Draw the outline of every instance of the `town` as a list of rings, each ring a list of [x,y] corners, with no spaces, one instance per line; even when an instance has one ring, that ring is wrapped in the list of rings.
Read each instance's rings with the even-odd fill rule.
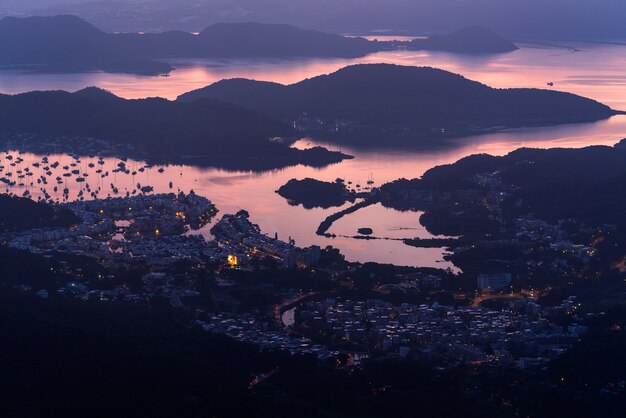
[[[351,366],[360,364],[353,359],[399,357],[447,368],[466,364],[539,370],[574,344],[586,333],[585,321],[599,313],[579,313],[575,297],[569,297],[557,306],[537,304],[538,297],[549,290],[522,279],[518,268],[506,263],[507,269],[477,268],[461,263],[468,270],[459,277],[450,272],[392,267],[382,272],[357,263],[349,263],[332,247],[297,248],[291,238],[286,242],[264,234],[245,211],[224,215],[214,223],[218,210],[207,198],[183,192],[70,202],[59,206],[71,210],[81,221],[70,228],[43,228],[6,234],[1,238],[9,248],[28,251],[54,259],[59,254],[87,257],[105,269],[95,279],[63,262],[53,267],[74,280],[57,283],[56,289],[21,284],[15,287],[21,292],[31,292],[41,298],[59,297],[85,303],[142,303],[158,298],[190,314],[190,326],[259,346],[262,350],[276,350],[328,359],[349,354]],[[563,230],[544,221],[518,219],[514,241],[478,241],[455,247],[451,256],[462,260],[463,253],[485,247],[492,249],[512,245],[544,260],[539,254],[560,254],[554,263],[523,261],[527,274],[563,274],[572,256],[583,266],[590,264],[593,248],[571,243]],[[114,273],[121,265],[135,271],[136,280],[117,280]],[[536,244],[531,249],[518,242],[519,236],[532,236]],[[275,282],[269,277],[281,271],[293,281]],[[246,274],[256,277],[253,284],[243,279]],[[306,285],[298,279],[307,276]],[[245,303],[250,298],[260,301]]]

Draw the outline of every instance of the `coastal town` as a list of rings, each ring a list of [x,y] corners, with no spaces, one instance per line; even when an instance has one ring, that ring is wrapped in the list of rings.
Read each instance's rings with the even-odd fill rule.
[[[571,297],[558,306],[542,308],[531,300],[514,302],[511,307],[501,311],[472,306],[454,307],[436,304],[419,306],[406,303],[396,306],[381,300],[352,301],[329,298],[323,301],[306,303],[298,312],[299,319],[297,326],[304,331],[340,346],[359,348],[362,352],[425,361],[444,367],[453,367],[464,363],[476,365],[491,364],[500,367],[518,367],[522,369],[541,369],[553,358],[564,352],[586,332],[586,327],[573,323],[568,326],[555,326],[555,318],[575,313],[576,309],[575,297]],[[574,317],[584,321],[584,317]]]
[[[571,243],[562,223],[556,226],[540,220],[519,218],[515,223],[515,236],[510,240],[460,242],[451,252],[474,278],[465,272],[463,281],[449,272],[394,268],[392,277],[370,273],[366,289],[356,278],[366,266],[347,262],[333,247],[297,247],[290,237],[287,242],[264,234],[245,210],[217,218],[218,208],[205,197],[183,192],[164,194],[141,193],[135,196],[73,201],[59,205],[75,214],[80,221],[69,228],[42,228],[5,234],[0,238],[11,249],[23,250],[53,258],[58,254],[86,257],[101,265],[106,272],[94,279],[64,263],[54,266],[76,280],[57,283],[56,288],[16,285],[19,292],[31,292],[41,298],[63,298],[82,303],[121,303],[142,304],[158,298],[190,314],[190,326],[258,346],[261,350],[279,350],[326,360],[347,355],[354,367],[364,358],[401,358],[428,363],[444,369],[466,364],[539,370],[566,351],[586,333],[585,321],[601,313],[581,313],[573,295],[554,307],[537,303],[538,298],[549,290],[550,282],[542,287],[522,279],[519,266],[525,265],[526,274],[562,276],[574,261],[584,268],[593,256],[593,247]],[[479,269],[462,261],[463,254],[483,248],[513,247],[535,260],[525,259],[518,265],[494,259]],[[292,284],[274,284],[260,276],[252,286],[236,275],[260,271],[282,271],[294,277]],[[140,270],[135,286],[116,278],[112,272],[120,266],[131,266]],[[240,299],[244,293],[276,301],[246,308]],[[296,280],[301,276],[320,277],[318,283],[303,285]],[[534,239],[532,248],[519,241],[522,236]],[[180,270],[181,263],[193,268]],[[107,286],[100,285],[105,273]],[[556,257],[548,264],[546,257]],[[408,302],[397,303],[398,297]]]
[[[626,407],[626,156],[626,2],[622,0],[326,0],[4,0],[0,2],[0,214],[0,418],[64,417],[114,418],[623,418]]]

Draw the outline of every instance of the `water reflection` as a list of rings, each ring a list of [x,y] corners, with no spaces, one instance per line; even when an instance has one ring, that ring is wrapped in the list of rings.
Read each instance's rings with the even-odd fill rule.
[[[626,135],[626,116],[618,116],[595,123],[543,128],[521,129],[459,139],[456,148],[424,151],[408,150],[367,150],[333,146],[357,158],[322,168],[297,166],[261,173],[235,172],[217,169],[170,165],[160,174],[155,166],[134,177],[122,175],[100,181],[95,173],[89,173],[89,159],[84,159],[80,168],[90,174],[91,187],[109,188],[113,180],[120,191],[134,190],[136,183],[153,186],[156,193],[191,189],[215,202],[222,214],[246,209],[266,233],[285,239],[292,237],[298,245],[333,245],[341,249],[349,260],[381,262],[415,266],[446,267],[441,249],[419,249],[406,246],[400,241],[367,241],[341,237],[330,239],[314,235],[319,223],[335,210],[305,209],[290,205],[274,191],[292,178],[310,177],[332,182],[338,177],[361,184],[373,173],[377,185],[403,177],[410,178],[418,177],[435,165],[448,164],[473,153],[505,154],[520,147],[580,147],[590,145],[612,145]],[[453,71],[497,87],[545,87],[548,81],[555,82],[555,87],[597,99],[619,109],[626,109],[626,75],[621,75],[626,67],[626,45],[569,44],[561,47],[530,45],[514,53],[495,56],[471,57],[442,53],[399,51],[374,54],[357,60],[335,59],[228,61],[200,60],[174,63],[179,69],[168,78],[104,74],[29,74],[3,71],[0,78],[0,90],[12,93],[36,89],[57,89],[76,90],[89,85],[98,85],[127,98],[154,96],[173,98],[182,93],[224,78],[245,77],[287,83],[336,70],[348,64],[359,62],[386,62],[413,65],[429,65]],[[345,235],[354,235],[355,227],[371,227],[389,237],[427,237],[428,232],[419,226],[419,213],[389,213],[375,207],[342,219],[333,228]],[[39,187],[26,185],[12,190],[18,195],[29,189],[33,196],[40,194]],[[84,186],[70,179],[66,184],[74,198]],[[50,161],[59,160],[61,167],[72,162],[70,156],[50,156]],[[41,160],[41,156],[23,154],[25,166]],[[111,171],[120,160],[105,159],[105,166]],[[128,161],[134,171],[145,164],[140,162]],[[315,145],[313,140],[302,140],[296,146]],[[200,232],[210,238],[209,226]]]
[[[502,155],[523,146],[542,147],[580,147],[590,145],[612,145],[626,133],[626,116],[616,116],[606,121],[590,124],[528,129],[479,136],[458,141],[458,148],[432,151],[342,149],[357,158],[323,168],[298,166],[261,173],[243,172],[232,172],[220,169],[173,165],[162,167],[157,166],[140,171],[145,163],[129,160],[126,164],[131,170],[138,172],[135,176],[112,172],[120,161],[114,158],[104,158],[104,165],[97,165],[97,159],[82,158],[77,168],[89,174],[87,178],[92,188],[102,187],[101,197],[106,197],[111,191],[110,183],[114,183],[120,194],[136,189],[137,183],[154,187],[154,192],[185,191],[191,190],[212,200],[223,214],[245,209],[251,213],[252,219],[268,234],[278,233],[281,239],[294,238],[298,245],[333,245],[341,249],[348,259],[354,261],[372,261],[408,265],[446,268],[452,265],[443,261],[443,249],[418,249],[404,245],[401,241],[374,240],[368,241],[342,237],[331,239],[317,236],[314,231],[328,215],[343,208],[306,210],[300,206],[291,206],[274,191],[293,178],[313,177],[325,181],[334,181],[338,176],[354,183],[363,182],[373,173],[376,186],[402,177],[409,178],[419,177],[432,166],[452,163],[470,154],[483,153]],[[418,213],[400,213],[375,206],[344,218],[336,224],[331,232],[352,236],[359,227],[372,227],[377,235],[395,238],[431,237],[420,225]],[[41,161],[42,157],[23,153],[20,168],[31,167],[35,179],[42,175],[43,166],[36,168],[31,165]],[[64,177],[64,187],[70,188],[70,198],[75,198],[86,185]],[[59,162],[58,171],[74,162],[73,158],[66,155],[49,156],[50,163]],[[28,189],[33,197],[41,196],[40,185],[11,188],[18,195]],[[103,180],[94,171],[98,169],[111,172],[109,177]],[[316,145],[313,140],[301,140],[296,146]],[[210,225],[200,232],[209,238]],[[48,192],[59,198],[61,191],[54,194],[48,185]],[[1,164],[9,167],[3,153]],[[53,170],[52,179],[63,174]]]
[[[626,46],[613,44],[563,43],[559,45],[523,44],[520,50],[508,54],[488,55],[467,55],[438,52],[401,50],[382,52],[355,59],[251,59],[227,60],[205,59],[171,60],[176,69],[168,78],[115,74],[94,73],[76,74],[44,74],[13,71],[2,71],[0,79],[0,92],[13,93],[35,90],[60,89],[72,91],[94,85],[107,89],[123,97],[134,98],[159,96],[173,99],[185,92],[202,87],[225,78],[244,77],[287,84],[297,82],[303,79],[335,71],[347,65],[359,63],[392,63],[406,65],[433,66],[454,72],[495,87],[529,87],[546,88],[549,81],[554,83],[554,89],[571,92],[593,98],[619,109],[626,109],[626,96],[622,79],[626,65]]]

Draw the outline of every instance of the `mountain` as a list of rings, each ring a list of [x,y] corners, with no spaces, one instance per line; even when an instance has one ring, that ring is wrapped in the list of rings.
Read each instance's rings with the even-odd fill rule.
[[[229,163],[235,168],[257,168],[278,167],[295,164],[322,165],[343,160],[345,156],[339,153],[331,153],[324,149],[298,150],[270,138],[279,137],[293,137],[297,134],[288,126],[255,112],[233,105],[210,100],[201,100],[190,103],[178,103],[158,98],[127,100],[96,88],[89,88],[75,93],[59,91],[35,92],[13,95],[0,95],[0,131],[6,133],[26,132],[46,137],[74,136],[95,138],[136,147],[148,157],[172,161],[190,155],[199,162],[224,166]]]
[[[293,26],[280,24],[240,23],[236,24],[215,24],[202,31],[198,37],[202,52],[208,56],[215,56],[226,57],[230,56],[245,57],[303,56],[336,57],[356,57],[365,55],[376,50],[375,43],[370,42],[363,38],[354,38],[312,30],[304,30]]]
[[[482,25],[507,34],[520,34],[526,37],[547,39],[598,39],[623,38],[626,32],[622,17],[626,14],[626,5],[622,0],[580,1],[564,0],[391,0],[368,1],[365,8],[363,0],[220,0],[150,0],[148,8],[145,0],[1,0],[0,12],[24,14],[77,14],[107,30],[116,32],[173,29],[198,31],[212,23],[250,21],[294,24],[299,26],[340,33],[367,33],[383,28],[412,33],[433,32],[441,33],[471,23]]]
[[[112,34],[101,31],[92,25],[75,16],[55,16],[22,18],[8,17],[0,20],[0,65],[54,64],[73,65],[118,62],[122,60],[148,60],[177,57],[293,57],[298,56],[353,57],[363,56],[377,49],[377,44],[361,38],[352,38],[310,30],[304,30],[288,25],[248,23],[234,24],[214,24],[197,35],[186,32],[173,31],[158,33],[132,33]]]
[[[411,42],[385,42],[371,41],[358,37],[349,37],[312,30],[305,30],[285,24],[237,23],[220,23],[211,25],[196,35],[188,32],[174,31],[155,33],[106,33],[78,17],[69,15],[24,18],[6,17],[0,21],[0,66],[15,68],[26,66],[42,71],[90,71],[123,72],[155,75],[167,73],[173,70],[171,66],[158,60],[170,58],[206,58],[319,57],[357,58],[378,51],[400,48],[443,50],[457,52],[501,52],[515,49],[514,45],[495,34],[480,28],[469,28],[452,34]]]
[[[349,66],[331,74],[308,79],[288,86],[272,83],[238,79],[220,81],[208,87],[182,95],[177,101],[190,102],[199,98],[208,98],[236,104],[297,125],[306,112],[305,130],[344,140],[349,139],[362,143],[369,138],[380,146],[379,134],[395,134],[396,142],[416,143],[415,138],[425,139],[422,143],[434,143],[429,139],[459,136],[487,129],[511,127],[549,125],[604,119],[616,113],[608,107],[595,101],[567,93],[534,89],[495,89],[452,73],[428,67],[411,67],[383,64]],[[330,131],[341,131],[342,135],[330,135]]]
[[[12,17],[6,17],[0,21],[0,63],[19,64],[65,61],[73,62],[78,60],[107,58],[108,52],[105,47],[107,35],[88,23],[74,16],[57,16],[55,17],[32,17],[23,19]]]
[[[56,16],[52,17],[36,17],[24,18],[6,17],[0,21],[0,66],[8,66],[12,68],[20,68],[25,67],[39,71],[67,72],[84,71],[99,71],[155,75],[168,73],[174,69],[168,64],[155,61],[134,52],[132,48],[117,48],[117,37],[104,33],[92,25],[74,16]]]
[[[426,39],[417,39],[409,43],[409,49],[443,51],[461,53],[503,53],[517,50],[518,48],[514,43],[487,29],[482,27],[472,26],[448,34],[440,35],[434,35]]]

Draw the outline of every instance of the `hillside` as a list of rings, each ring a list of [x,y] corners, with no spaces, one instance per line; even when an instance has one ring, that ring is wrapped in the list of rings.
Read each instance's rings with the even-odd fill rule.
[[[512,42],[489,30],[481,27],[471,26],[473,27],[467,27],[451,33],[440,35],[434,35],[426,39],[417,39],[409,43],[409,49],[424,50],[430,50],[472,54],[495,53],[502,53],[515,51],[519,48]]]
[[[610,108],[595,101],[571,94],[537,89],[495,89],[446,71],[424,67],[411,67],[383,64],[349,66],[334,73],[305,80],[289,86],[271,83],[237,79],[221,81],[205,88],[182,95],[178,101],[189,102],[199,98],[209,98],[239,105],[284,121],[297,122],[305,112],[308,119],[319,118],[323,123],[317,125],[309,123],[305,130],[334,128],[337,120],[341,121],[345,135],[337,141],[351,137],[362,142],[370,135],[373,142],[379,134],[396,134],[396,142],[420,143],[432,143],[431,139],[456,136],[491,128],[547,125],[600,120],[615,114]]]
[[[0,194],[0,233],[10,232],[43,227],[68,227],[80,221],[71,211],[47,204],[33,201],[27,198],[16,197],[5,194]]]
[[[581,149],[519,149],[504,156],[475,155],[464,158],[453,164],[436,167],[427,171],[421,179],[407,180],[402,179],[385,185],[381,188],[386,205],[401,208],[405,201],[403,197],[415,192],[435,192],[443,195],[460,191],[474,191],[485,194],[485,187],[476,181],[477,176],[494,177],[499,183],[512,190],[511,196],[505,200],[505,219],[532,213],[538,218],[553,221],[561,219],[577,218],[591,225],[599,226],[606,224],[626,225],[623,214],[626,200],[622,191],[626,180],[626,151],[618,147],[595,146]]]
[[[191,103],[178,103],[156,98],[136,100],[126,100],[96,88],[89,88],[75,93],[59,91],[35,92],[16,95],[0,95],[0,131],[6,133],[26,132],[46,136],[66,136],[91,137],[136,147],[147,157],[171,161],[191,156],[199,163],[240,168],[258,168],[277,167],[295,164],[323,165],[332,162],[340,161],[346,156],[338,153],[331,153],[321,148],[303,151],[291,148],[285,144],[271,139],[277,137],[293,137],[297,134],[290,128],[263,115],[232,105],[209,100],[202,100]]]
[[[212,25],[200,33],[198,37],[202,55],[223,57],[234,56],[256,57],[295,56],[342,57],[358,57],[374,51],[376,45],[362,38],[353,38],[311,30],[305,30],[289,25],[249,23],[222,24]]]
[[[336,57],[358,57],[373,51],[376,44],[361,38],[352,38],[310,30],[304,30],[288,25],[245,23],[235,24],[216,24],[207,28],[196,36],[190,33],[174,31],[147,34],[131,33],[112,34],[103,32],[80,18],[73,16],[55,16],[22,18],[8,17],[0,20],[0,65],[57,64],[61,63],[70,69],[72,64],[85,67],[87,62],[96,67],[127,60],[149,60],[179,57],[288,57],[305,56]]]
[[[211,25],[196,35],[188,32],[170,31],[155,33],[106,33],[78,17],[69,15],[20,18],[7,16],[0,21],[0,67],[21,68],[25,66],[41,71],[91,71],[122,72],[154,75],[167,73],[173,70],[167,63],[157,61],[172,58],[249,58],[326,57],[355,58],[379,51],[400,48],[437,50],[468,53],[491,53],[506,52],[516,49],[515,45],[494,33],[482,28],[467,28],[450,34],[434,36],[428,39],[411,42],[385,42],[371,41],[358,37],[350,37],[313,30],[305,30],[285,24],[253,23],[219,23]]]

